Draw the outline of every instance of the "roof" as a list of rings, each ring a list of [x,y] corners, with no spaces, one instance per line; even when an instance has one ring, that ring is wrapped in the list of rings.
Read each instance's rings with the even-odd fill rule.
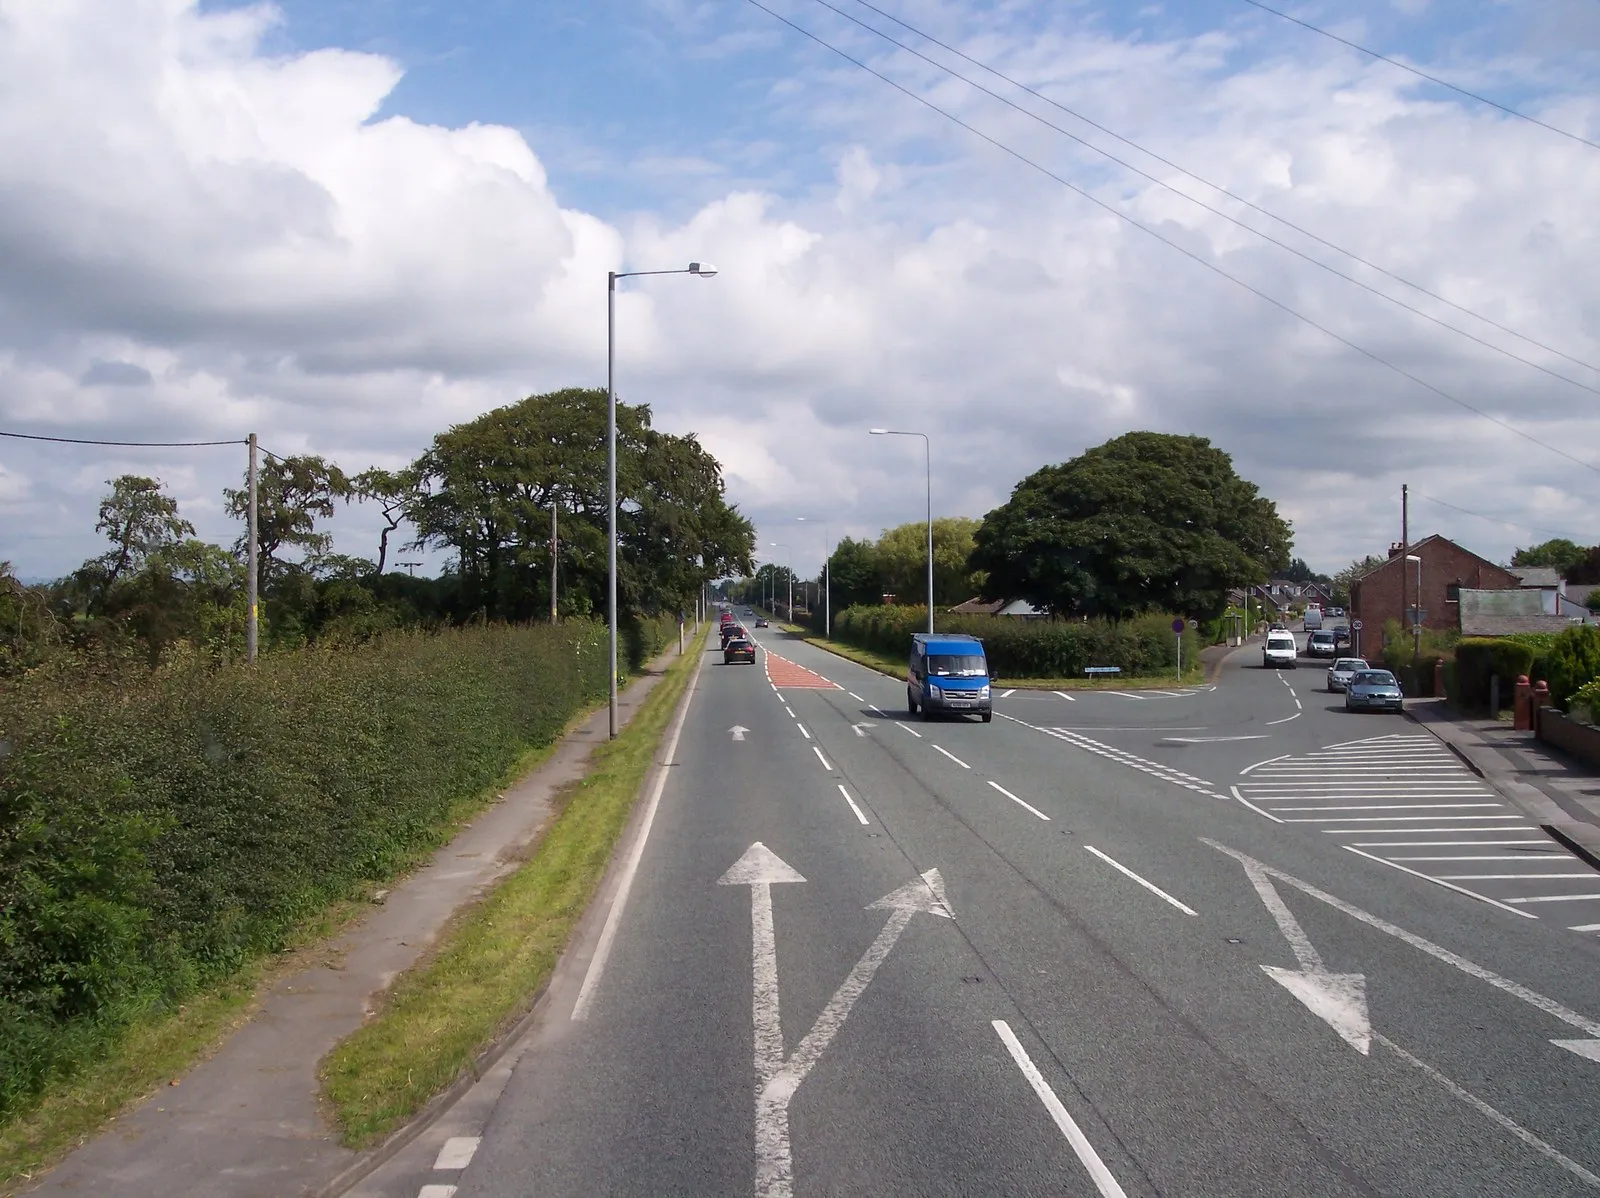
[[[968,614],[999,614],[1007,605],[1005,600],[986,600],[982,598],[973,598],[949,608],[951,613]]]
[[[1470,620],[1486,617],[1538,616],[1544,614],[1542,604],[1543,598],[1537,589],[1486,590],[1463,588],[1459,591],[1460,617],[1463,629]]]
[[[1522,586],[1531,588],[1560,587],[1564,581],[1559,571],[1548,567],[1536,567],[1532,568],[1513,568],[1509,571],[1520,580]]]
[[[1483,566],[1502,574],[1512,573],[1505,568],[1438,534],[1432,534],[1412,543],[1403,551],[1397,549],[1391,556],[1356,577],[1355,582],[1359,582],[1397,565],[1409,567],[1405,561],[1406,553],[1412,553],[1420,557],[1429,546],[1438,545],[1447,545],[1477,560]]]
[[[1461,631],[1464,636],[1496,637],[1525,633],[1559,633],[1573,626],[1575,621],[1569,617],[1549,615],[1525,616],[1481,616],[1470,620],[1463,614]]]
[[[1565,600],[1572,604],[1580,606],[1585,606],[1598,587],[1593,584],[1568,584],[1566,589]]]
[[[976,637],[969,634],[951,633],[931,633],[919,632],[912,635],[914,640],[924,642],[930,645],[956,644],[965,646],[974,645],[981,645],[981,641]]]

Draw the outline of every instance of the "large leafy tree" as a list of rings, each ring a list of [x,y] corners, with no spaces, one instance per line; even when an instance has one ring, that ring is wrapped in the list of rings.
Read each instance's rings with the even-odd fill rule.
[[[927,589],[928,529],[925,520],[897,526],[884,532],[877,543],[875,558],[884,589],[896,595],[899,603],[924,603]],[[934,588],[936,606],[958,603],[972,597],[980,589],[981,579],[975,580],[970,562],[980,521],[969,517],[937,518],[933,523]]]
[[[297,569],[298,563],[290,563],[283,555],[285,550],[296,549],[307,559],[315,558],[330,550],[332,534],[319,529],[318,522],[332,518],[338,501],[352,497],[352,483],[340,468],[319,456],[303,455],[284,458],[269,457],[258,472],[257,516],[259,571],[264,587],[278,583]],[[248,488],[224,490],[225,504],[230,514],[241,520],[248,520]],[[244,554],[247,534],[239,539],[235,551]]]
[[[856,540],[846,537],[835,546],[830,559],[831,576],[829,582],[833,610],[839,611],[856,604],[875,604],[880,602],[884,589],[879,572],[875,547],[871,542]]]
[[[1516,549],[1510,564],[1515,568],[1529,568],[1546,567],[1556,569],[1565,579],[1573,580],[1573,575],[1581,570],[1591,551],[1566,538],[1555,538],[1534,546]]]
[[[1045,467],[1019,483],[1008,502],[989,514],[978,531],[971,566],[989,572],[985,590],[995,598],[1023,598],[1052,612],[1121,617],[1156,608],[1209,616],[1223,611],[1230,587],[1262,581],[1288,565],[1292,532],[1273,504],[1236,473],[1229,456],[1200,437],[1133,431],[1061,465]]]
[[[100,502],[96,531],[106,534],[112,548],[105,554],[84,565],[84,573],[96,583],[100,603],[120,579],[143,570],[152,556],[194,534],[194,527],[180,516],[176,500],[165,493],[159,480],[133,475],[124,475],[107,482],[112,489]]]
[[[385,525],[380,532],[379,551],[375,566],[375,573],[382,573],[386,567],[391,536],[410,515],[410,511],[419,497],[418,480],[413,469],[391,471],[375,467],[359,473],[350,479],[350,495],[358,502],[375,502],[378,506]]]

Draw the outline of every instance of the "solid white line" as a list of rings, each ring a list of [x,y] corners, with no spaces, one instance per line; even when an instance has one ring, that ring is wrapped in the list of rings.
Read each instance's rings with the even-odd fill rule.
[[[481,1137],[473,1136],[457,1136],[448,1138],[440,1149],[433,1166],[434,1170],[457,1170],[466,1168],[470,1163],[481,1141]]]
[[[418,1193],[418,1198],[453,1198],[457,1191],[458,1186],[450,1184],[428,1184],[421,1187]]]
[[[811,735],[805,727],[797,722],[797,727],[804,737],[808,740],[812,739]]]
[[[1049,822],[1050,817],[995,782],[991,780],[987,783],[1000,793],[1018,804],[1042,820]]]
[[[1192,916],[1197,916],[1196,911],[1093,846],[1084,845],[1085,849],[1162,899],[1186,914]]]
[[[699,673],[706,655],[702,654],[688,683],[687,694],[670,734],[644,812],[639,834],[624,864],[617,891],[570,1015],[571,1020],[584,1020],[606,966],[637,870],[647,842],[669,773],[667,766],[673,764],[680,736],[697,687]]]
[[[1237,786],[1230,787],[1236,800],[1258,814],[1276,823],[1283,824],[1284,820],[1255,805],[1241,795]]]
[[[824,768],[831,772],[833,768],[821,752],[820,748],[813,746],[813,751],[821,762]]]
[[[1063,699],[1070,701],[1077,701],[1075,697],[1062,691],[1054,691],[1053,693]]]
[[[1549,843],[1543,835],[1530,832],[1526,836],[1516,839],[1428,841],[1378,842],[1360,842],[1360,847],[1448,847],[1499,846],[1544,843]],[[1416,832],[1435,831],[1422,829],[1401,830],[1397,829],[1374,830],[1374,832],[1397,833],[1403,831]],[[1489,831],[1489,829],[1472,830],[1452,829],[1438,829],[1438,831]],[[1494,829],[1494,831],[1503,831],[1506,829]]]
[[[1319,829],[1325,834],[1341,835],[1362,834],[1400,834],[1453,833],[1464,834],[1498,832],[1510,832],[1518,829],[1503,825],[1495,827],[1438,827],[1405,829],[1396,827],[1374,828],[1347,828]],[[1547,840],[1542,835],[1534,835],[1530,840],[1485,842],[1458,842],[1467,844],[1476,843],[1530,843]],[[1400,843],[1436,843],[1434,842],[1396,842]],[[1456,843],[1454,842],[1435,842],[1439,843]]]
[[[1600,900],[1600,893],[1590,893],[1588,894],[1576,894],[1528,897],[1507,899],[1508,903],[1519,905],[1537,903]]]
[[[1465,1089],[1432,1067],[1379,1033],[1374,1032],[1372,1037],[1441,1085],[1452,1095],[1580,1179],[1595,1187],[1600,1187],[1600,1177],[1590,1171]]]
[[[1275,809],[1284,812],[1337,811],[1402,810],[1457,809],[1503,807],[1501,803],[1454,803],[1432,804],[1421,803],[1417,804],[1395,804],[1285,807]]]
[[[1573,926],[1568,929],[1577,932],[1591,932],[1600,931],[1600,923],[1595,924],[1579,925]]]
[[[1491,815],[1480,815],[1440,816],[1422,815],[1416,816],[1382,817],[1362,817],[1298,818],[1290,819],[1284,822],[1327,823],[1372,823],[1461,820],[1466,821],[1480,821],[1501,820],[1521,823],[1523,817],[1516,815],[1495,816]]]
[[[1566,864],[1571,859],[1565,854],[1552,852],[1543,855],[1519,854],[1420,856],[1402,856],[1390,858],[1399,861],[1471,862],[1505,861],[1519,861],[1531,864],[1540,861],[1555,864]]]
[[[866,825],[870,822],[842,784],[837,787],[862,825]]]
[[[1527,874],[1457,875],[1440,875],[1442,879],[1456,881],[1483,880],[1553,880],[1592,879],[1596,876],[1592,872],[1586,873]],[[1533,900],[1511,899],[1510,902],[1539,901]],[[1586,897],[1600,897],[1599,895]]]
[[[1101,693],[1120,696],[1132,700],[1146,701],[1146,696],[1126,692],[1112,691],[1108,690]]]
[[[1300,717],[1304,712],[1298,711],[1295,714],[1283,719],[1267,722],[1265,726],[1274,726],[1289,722]]]
[[[1241,771],[1241,775],[1246,775],[1258,768],[1280,761],[1286,760],[1293,755],[1286,754],[1273,758],[1258,762],[1248,767]]]
[[[1514,907],[1466,888],[1378,856],[1344,844],[1344,849],[1364,858],[1381,864],[1499,908],[1530,918],[1538,918],[1527,912],[1521,911]]]
[[[1002,698],[1007,698],[1011,696],[1015,693],[1015,688],[1004,691],[1000,696]]]
[[[1026,1079],[1084,1166],[1103,1198],[1126,1198],[1125,1192],[1096,1152],[1084,1134],[1050,1087],[1006,1022],[995,1019],[992,1024]]]
[[[1176,742],[1197,744],[1204,743],[1221,743],[1265,739],[1269,738],[1267,734],[1214,737],[1169,737],[1164,739]]]
[[[845,692],[850,695],[851,698],[859,702],[864,702],[861,696],[857,695],[853,692],[849,692]]]
[[[869,710],[881,718],[886,720],[890,718],[881,708],[869,705]]]
[[[939,745],[935,744],[931,746],[964,769],[971,769],[969,765],[953,755]]]

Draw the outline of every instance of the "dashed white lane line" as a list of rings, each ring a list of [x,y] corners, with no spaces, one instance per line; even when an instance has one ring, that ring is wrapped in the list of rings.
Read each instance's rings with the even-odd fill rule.
[[[475,1136],[457,1136],[448,1138],[440,1149],[433,1166],[435,1170],[463,1170],[470,1164],[482,1138]]]
[[[1052,692],[1059,697],[1068,701],[1077,701],[1075,697],[1065,692],[1059,691]]]
[[[853,692],[847,692],[850,697],[858,702],[864,702],[861,696],[858,695]]]
[[[1004,691],[1000,696],[1000,698],[1008,698],[1016,693],[1015,688]]]
[[[792,709],[786,703],[784,708],[787,714],[792,718],[797,719],[797,717]]]
[[[922,739],[922,734],[918,732],[907,724],[901,723],[897,723],[896,726],[900,727],[914,736]]]
[[[1043,1104],[1094,1182],[1102,1198],[1126,1198],[1126,1194],[1075,1121],[1055,1094],[1007,1023],[1002,1020],[993,1020],[992,1025],[1030,1086]]]
[[[417,1198],[453,1198],[457,1191],[457,1186],[450,1184],[428,1184],[421,1187]]]
[[[1115,860],[1095,847],[1086,845],[1085,849],[1123,874],[1187,915],[1196,916],[1197,912],[1162,889]]]
[[[856,803],[842,784],[837,787],[862,825],[866,825],[870,822],[867,817]]]
[[[933,748],[954,762],[963,769],[971,769],[969,765],[946,750],[938,744],[933,744]]]
[[[808,740],[812,739],[811,735],[804,725],[797,722],[797,727],[804,737]]]
[[[1577,925],[1573,926],[1568,929],[1577,932],[1600,932],[1600,922],[1595,924]]]
[[[1049,822],[1050,817],[990,779],[987,784],[1009,799],[1018,804],[1042,820]]]
[[[833,768],[826,758],[823,755],[820,749],[813,745],[813,751],[825,769],[831,772]]]

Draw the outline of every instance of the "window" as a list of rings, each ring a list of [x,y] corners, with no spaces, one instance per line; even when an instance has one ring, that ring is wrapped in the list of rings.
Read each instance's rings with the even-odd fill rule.
[[[1446,593],[1446,603],[1459,603],[1462,584],[1460,580],[1447,584]]]

